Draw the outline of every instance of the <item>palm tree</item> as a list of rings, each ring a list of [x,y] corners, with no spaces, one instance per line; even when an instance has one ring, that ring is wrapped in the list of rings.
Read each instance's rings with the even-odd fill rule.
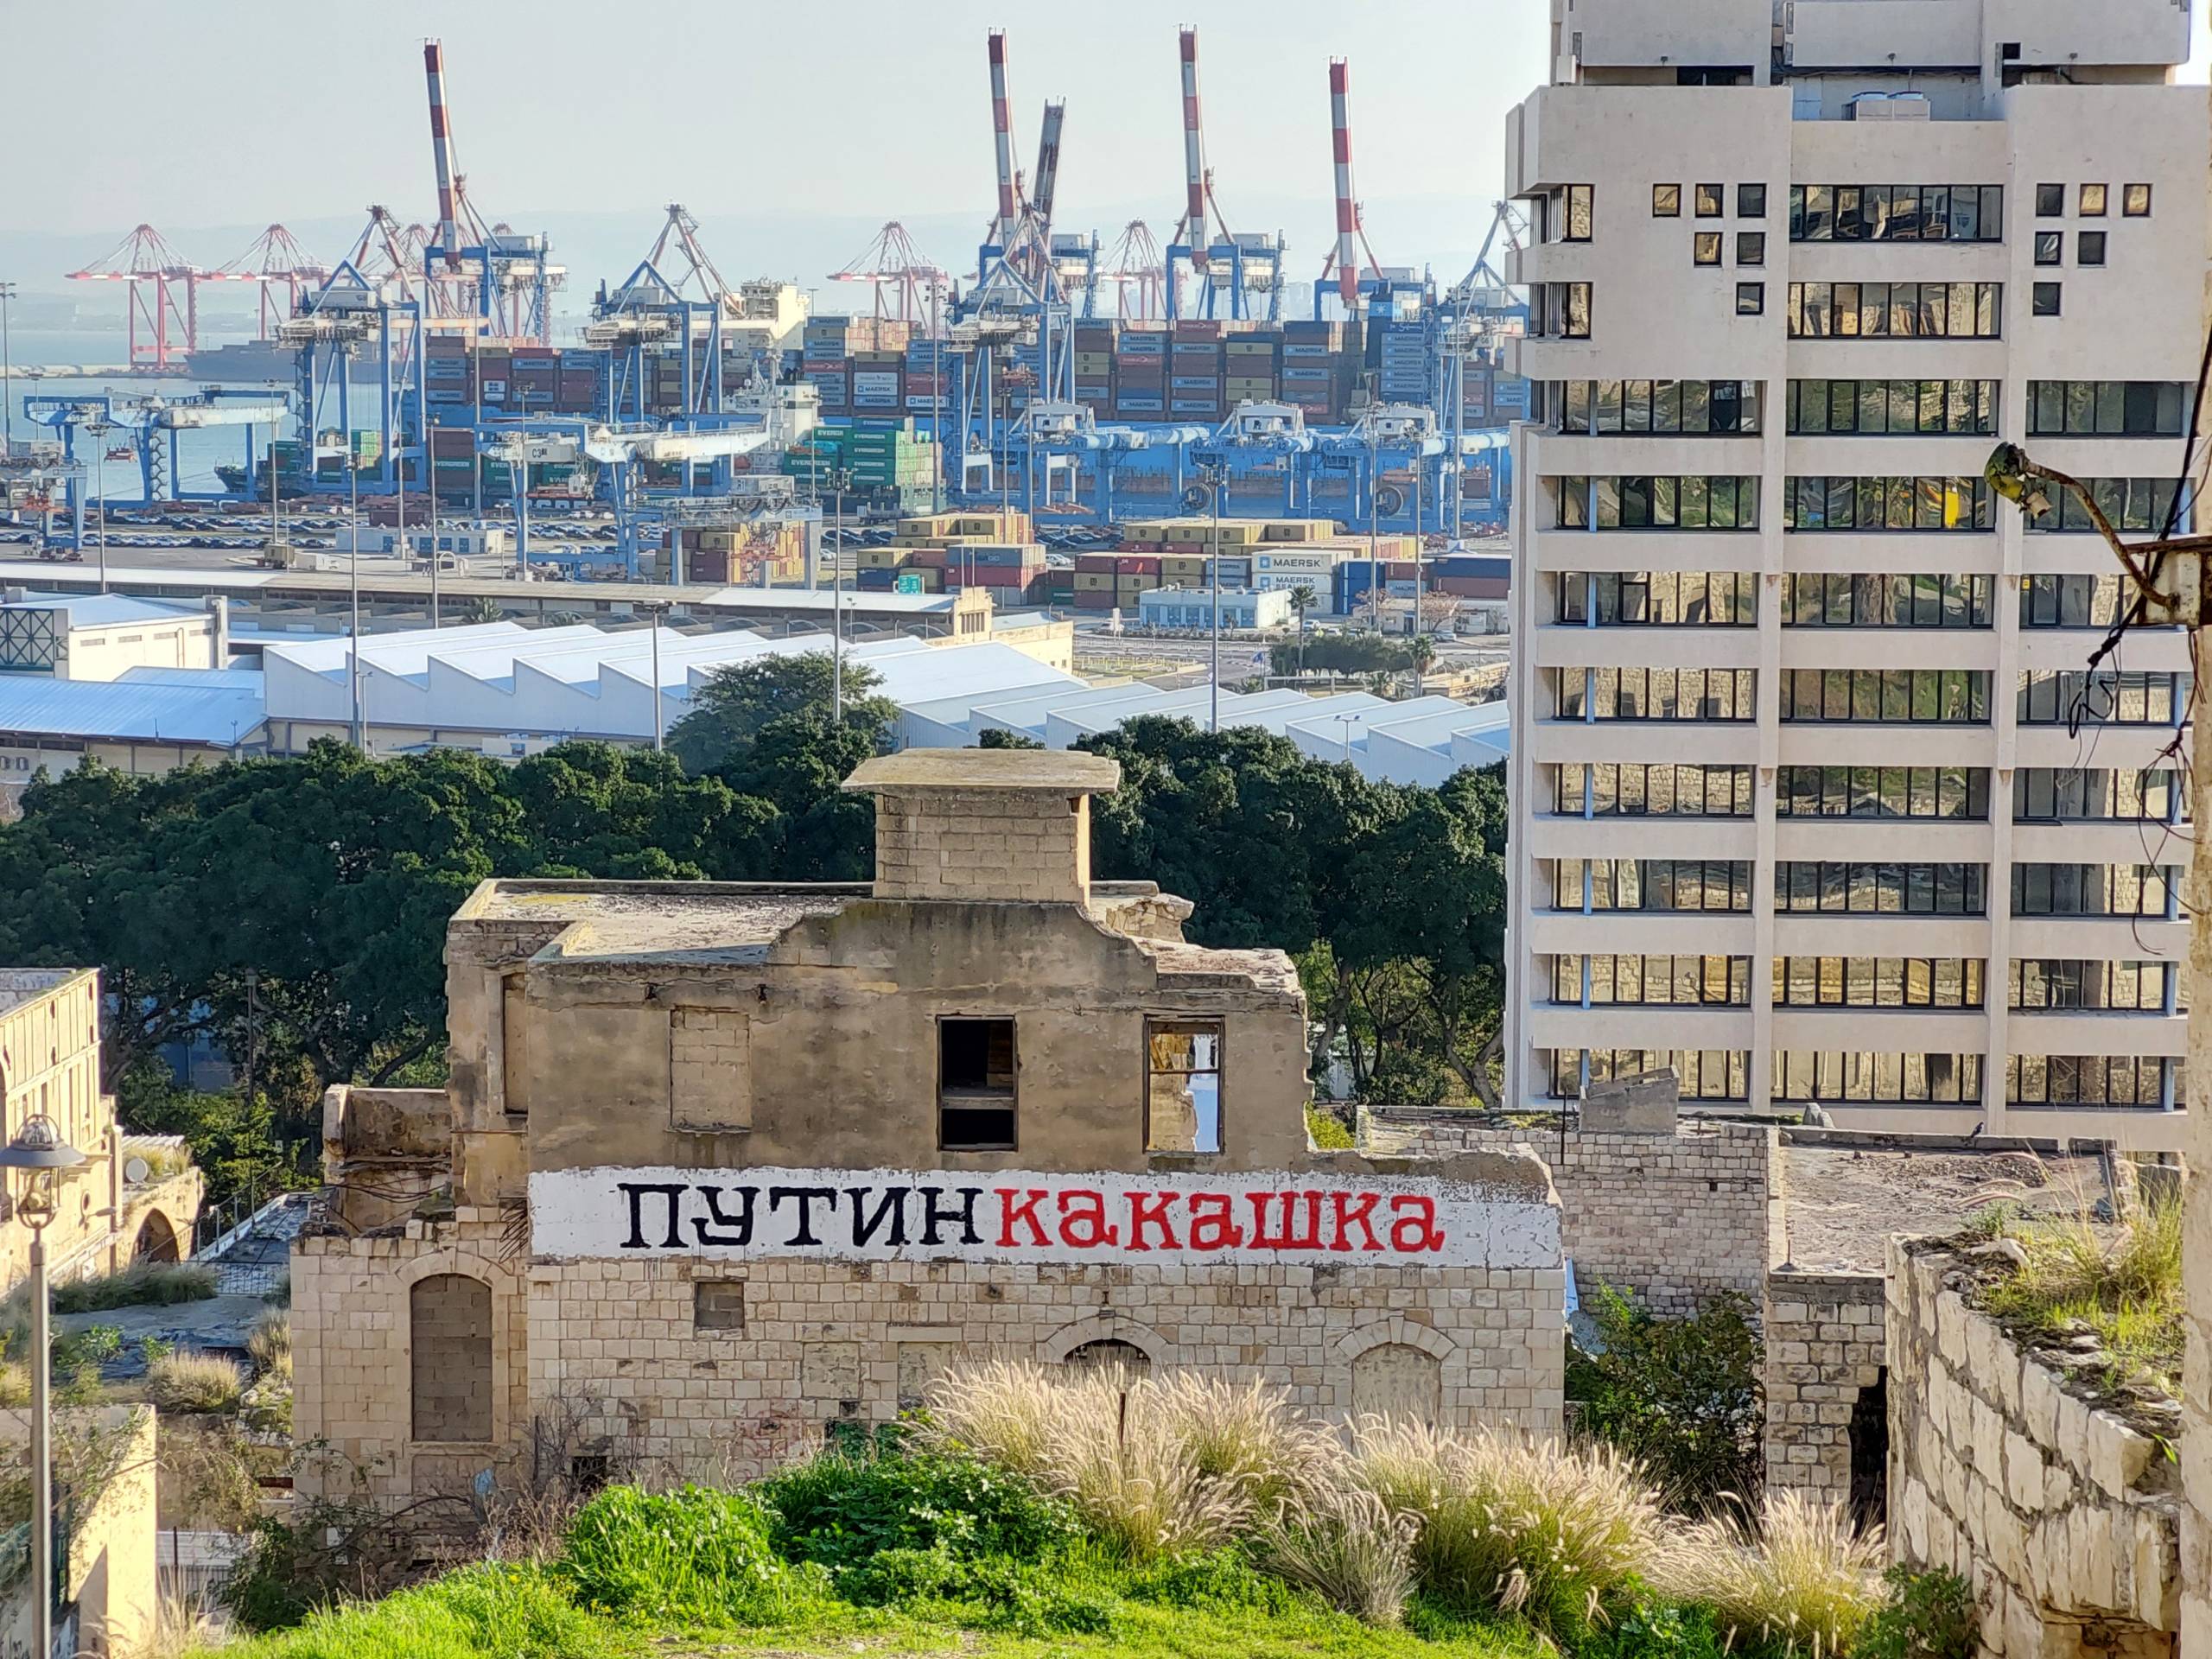
[[[1306,619],[1308,611],[1318,604],[1318,594],[1312,584],[1300,582],[1290,589],[1290,601],[1298,620],[1299,673],[1302,680],[1305,671],[1304,648],[1306,632]]]
[[[1408,640],[1407,649],[1408,658],[1413,671],[1414,695],[1420,695],[1424,677],[1437,657],[1437,644],[1433,635],[1416,632]]]

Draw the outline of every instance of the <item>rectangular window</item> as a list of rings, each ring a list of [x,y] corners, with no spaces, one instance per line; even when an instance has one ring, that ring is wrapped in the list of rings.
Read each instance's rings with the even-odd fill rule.
[[[696,1332],[712,1332],[743,1335],[746,1330],[745,1281],[738,1279],[694,1280],[694,1328]]]
[[[1758,315],[1763,314],[1764,289],[1763,283],[1738,283],[1736,287],[1736,313],[1740,315]]]
[[[2129,217],[2148,216],[2151,211],[2152,187],[2149,183],[2133,183],[2123,186],[2123,215]]]
[[[1564,240],[1571,242],[1586,242],[1591,239],[1592,232],[1592,187],[1585,183],[1565,187],[1566,207]]]
[[[1724,213],[1724,187],[1717,183],[1699,183],[1694,188],[1694,211],[1697,217],[1719,217]]]
[[[1765,238],[1764,232],[1738,232],[1736,238],[1736,264],[1744,267],[1756,267],[1764,265]]]
[[[2078,211],[2082,217],[2103,217],[2107,212],[2107,187],[2102,183],[2088,184],[2080,186]]]
[[[1222,1149],[1222,1027],[1219,1021],[1154,1021],[1147,1027],[1147,1147],[1151,1153],[1219,1153]]]
[[[1694,234],[1694,264],[1700,266],[1717,266],[1721,261],[1721,234],[1718,232],[1701,232]]]
[[[2031,310],[2033,315],[2040,317],[2056,317],[2061,315],[2061,283],[2055,282],[2038,282],[2032,285]]]
[[[939,1147],[944,1150],[1014,1150],[1016,1146],[1016,1083],[1015,1021],[1004,1018],[943,1018],[938,1022]]]
[[[1654,184],[1652,193],[1652,211],[1654,218],[1679,218],[1681,210],[1681,186],[1677,184]]]
[[[2057,266],[2063,262],[2063,232],[2056,231],[2039,231],[2034,235],[2034,263],[2039,266]]]
[[[2106,233],[2101,231],[2094,232],[2085,231],[2078,233],[2076,263],[2079,267],[2099,267],[2106,264]]]
[[[1897,185],[1851,183],[1791,186],[1789,191],[1789,232],[1791,241],[1862,241],[1941,240],[1990,243],[2003,238],[2003,187],[1955,184]]]
[[[1589,283],[1569,283],[1565,285],[1562,332],[1566,338],[1589,338],[1591,331],[1592,286]]]
[[[2038,218],[2056,218],[2064,216],[2065,186],[2059,183],[2040,183],[2036,186],[2036,212]]]
[[[1764,219],[1766,210],[1766,185],[1763,183],[1741,183],[1738,188],[1738,215],[1742,218]],[[2147,193],[2147,187],[2130,187],[2144,188]]]

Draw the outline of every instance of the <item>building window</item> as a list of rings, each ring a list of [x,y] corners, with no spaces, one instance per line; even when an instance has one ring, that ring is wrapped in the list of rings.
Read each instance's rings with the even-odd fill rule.
[[[1681,186],[1677,184],[1655,184],[1652,188],[1652,213],[1655,218],[1672,218],[1681,216]]]
[[[1756,626],[1757,575],[1751,572],[1567,572],[1559,576],[1559,620],[1562,623],[1605,626]]]
[[[2056,317],[2062,314],[2062,285],[2056,282],[2038,282],[2032,284],[2031,311],[2033,315],[2040,317]]]
[[[1591,239],[1592,232],[1592,187],[1585,183],[1565,187],[1565,212],[1563,240],[1570,242],[1586,242]]]
[[[1749,434],[1759,431],[1760,390],[1758,382],[1686,380],[1610,380],[1558,382],[1556,430],[1599,435],[1657,434],[1696,435]]]
[[[1694,211],[1697,217],[1720,217],[1724,212],[1724,187],[1717,183],[1699,183],[1694,188]]]
[[[2165,1013],[2169,974],[2177,992],[2185,988],[2187,976],[2174,964],[2155,961],[2015,959],[2010,965],[2008,1007],[2030,1011],[2109,1011]]]
[[[1556,677],[1556,705],[1560,718],[1599,721],[1690,721],[1713,722],[1745,722],[1757,719],[1754,694],[1756,671],[1750,669],[1679,669],[1606,668],[1595,670],[1560,669],[1549,671]]]
[[[1793,241],[1937,241],[1995,242],[2003,240],[2002,187],[1961,185],[1792,185],[1789,191],[1789,238]]]
[[[2014,863],[2011,872],[2012,908],[2015,916],[2072,916],[2163,918],[2168,916],[2170,893],[2178,888],[2179,868],[2150,864]]]
[[[2110,436],[2181,436],[2184,431],[2190,387],[2180,382],[2037,380],[2029,384],[2028,410],[2029,434],[2032,436],[2078,435]]]
[[[1219,1021],[1154,1021],[1147,1026],[1147,1148],[1154,1153],[1219,1153],[1222,1149],[1222,1027]]]
[[[1554,861],[1554,907],[1561,911],[1712,912],[1740,912],[1751,910],[1751,864],[1745,861],[1560,859]]]
[[[2078,212],[2082,217],[2101,217],[2107,213],[2107,187],[2103,183],[2086,184],[2080,186]]]
[[[1738,315],[1760,315],[1764,314],[1764,283],[1746,282],[1736,284],[1736,311]]]
[[[2106,264],[2106,232],[2085,231],[2078,233],[2076,263],[2079,267],[2101,267]]]
[[[1783,577],[1782,620],[1784,626],[1885,628],[1986,628],[1993,625],[1993,577],[1984,575],[1955,576],[1929,573],[1890,575],[1839,573],[1785,573]]]
[[[1980,1100],[1983,1057],[1979,1054],[1775,1051],[1773,1059],[1771,1098],[1778,1102],[1976,1103]]]
[[[2013,809],[2015,822],[2051,822],[2100,821],[2165,823],[2175,820],[2177,807],[2186,808],[2186,794],[2176,788],[2176,773],[2169,769],[2088,768],[2076,769],[2019,768],[2014,772]]]
[[[694,1281],[694,1332],[719,1332],[742,1335],[746,1329],[745,1281],[709,1279]]]
[[[1560,956],[1554,958],[1554,1000],[1564,1006],[1583,1003],[1586,977],[1591,1006],[1748,1006],[1750,999],[1750,960],[1749,957],[1637,955]]]
[[[2151,214],[2152,187],[2149,183],[2130,183],[2123,187],[2123,215],[2130,217],[2143,217]]]
[[[2035,188],[2036,213],[2039,218],[2059,218],[2064,215],[2065,188],[2062,183],[2038,183]]]
[[[1016,1147],[1016,1078],[1015,1024],[1012,1019],[944,1018],[938,1022],[939,1147],[944,1150],[1011,1150]]]
[[[1752,530],[1758,528],[1758,479],[1756,475],[1627,476],[1563,477],[1556,480],[1560,527],[1604,531],[1646,529]]]
[[[1560,336],[1570,339],[1588,338],[1591,333],[1592,285],[1585,281],[1553,285],[1557,291],[1558,314]]]
[[[2132,671],[2035,670],[2020,673],[2015,717],[2023,725],[2075,725],[2082,723],[2137,726],[2173,726],[2186,718],[2192,677],[2186,673]]]
[[[2118,572],[2100,575],[2024,575],[2019,580],[2018,621],[2022,627],[2108,629],[2120,620],[2126,592]]]
[[[2174,514],[2179,485],[2173,479],[2096,477],[2081,480],[2098,508],[2115,529],[2164,532]],[[2096,530],[2086,505],[2069,489],[2052,492],[2050,511],[2030,520],[2025,527],[2031,532],[2084,532]],[[2185,495],[2173,528],[2186,531],[2194,518]]]
[[[1694,264],[1698,266],[1716,266],[1721,263],[1721,233],[1700,232],[1694,234]]]
[[[1554,810],[1560,816],[1601,817],[1749,817],[1753,810],[1752,771],[1749,766],[1619,763],[1564,763],[1557,766]]]
[[[1994,528],[1993,493],[1983,477],[1811,475],[1784,478],[1783,529],[1797,533],[1893,531],[1967,533],[1987,531]]]
[[[1776,1006],[1844,1007],[1981,1007],[1984,1001],[1984,962],[1978,958],[1872,957],[1791,956],[1774,957],[1772,995]]]
[[[1760,219],[1764,217],[1766,210],[1766,185],[1762,182],[1740,184],[1738,188],[1738,215],[1742,218]]]
[[[2038,231],[2034,237],[2034,263],[2039,266],[2057,266],[2063,263],[2063,232],[2056,231]]]
[[[1986,914],[1986,865],[1958,863],[1925,864],[1783,861],[1776,863],[1774,901],[1777,913],[1926,914],[1979,916]]]
[[[1991,435],[1998,430],[1999,382],[1961,379],[1877,380],[1809,378],[1789,381],[1786,390],[1786,424],[1790,435]]]
[[[1989,672],[1979,670],[1802,669],[1783,671],[1780,719],[1784,722],[1825,723],[1980,725],[1989,721]]]
[[[1553,1051],[1550,1071],[1552,1098],[1580,1098],[1586,1063],[1589,1081],[1597,1082],[1672,1070],[1679,1081],[1681,1098],[1688,1100],[1740,1101],[1748,1098],[1747,1079],[1749,1058],[1748,1051],[1672,1051],[1591,1050],[1562,1049]]]
[[[2001,335],[2003,284],[1993,283],[1848,283],[1807,282],[1789,283],[1785,300],[1791,338],[1997,338]]]
[[[420,1442],[484,1442],[493,1438],[492,1291],[483,1281],[462,1274],[433,1274],[410,1287],[410,1351],[411,1378],[411,1439]]]
[[[1781,767],[1777,790],[1777,817],[1986,821],[1989,812],[1990,771],[1982,767],[1879,767],[1796,765]]]
[[[2182,1098],[2181,1062],[2152,1057],[2013,1055],[2006,1062],[2007,1103],[2018,1105],[2158,1107],[2164,1104],[2167,1068],[2172,1067],[2176,1100]]]
[[[1738,266],[1756,267],[1764,265],[1765,235],[1759,232],[1738,232],[1736,239],[1736,263]]]

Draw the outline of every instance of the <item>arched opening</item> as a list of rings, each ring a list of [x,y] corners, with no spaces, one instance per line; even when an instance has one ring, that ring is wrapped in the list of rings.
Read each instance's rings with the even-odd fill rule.
[[[157,1264],[175,1264],[181,1259],[175,1230],[164,1214],[156,1210],[149,1211],[142,1223],[133,1250],[133,1262]]]
[[[1860,1389],[1853,1405],[1847,1433],[1850,1458],[1850,1509],[1854,1518],[1861,1527],[1882,1524],[1886,1521],[1888,1439],[1886,1404],[1886,1370],[1883,1370],[1871,1385]]]
[[[1103,1338],[1083,1344],[1070,1351],[1062,1363],[1071,1371],[1087,1376],[1118,1365],[1126,1381],[1134,1381],[1148,1376],[1152,1362],[1144,1351],[1126,1340]]]
[[[1411,1344],[1381,1344],[1359,1354],[1352,1363],[1352,1403],[1355,1413],[1380,1414],[1433,1425],[1440,1416],[1441,1377],[1439,1360]]]
[[[418,1281],[410,1292],[412,1415],[412,1438],[418,1441],[486,1441],[493,1439],[493,1366],[491,1290],[484,1281],[462,1274],[439,1274]]]

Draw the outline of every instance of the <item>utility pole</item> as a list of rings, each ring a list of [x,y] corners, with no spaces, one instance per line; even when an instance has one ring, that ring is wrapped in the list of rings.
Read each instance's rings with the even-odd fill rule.
[[[107,556],[107,535],[105,521],[105,466],[106,455],[105,438],[111,428],[104,423],[88,429],[97,446],[95,520],[99,543],[99,591],[103,594],[108,593]]]
[[[12,406],[13,399],[11,350],[10,338],[10,307],[17,292],[17,284],[13,281],[0,281],[0,460],[12,455]]]
[[[653,751],[657,753],[664,752],[665,732],[658,639],[661,619],[671,607],[666,601],[641,601],[635,608],[647,618],[650,632],[650,671],[652,687],[653,726]]]
[[[1226,486],[1226,468],[1207,468],[1211,520],[1211,641],[1210,732],[1217,735],[1219,729],[1221,620],[1221,554],[1220,537],[1221,496]]]
[[[842,677],[842,606],[845,560],[842,524],[842,498],[850,477],[849,470],[841,467],[830,470],[830,478],[832,488],[835,534],[833,578],[833,721],[842,727],[844,709]]]
[[[1370,465],[1368,477],[1370,504],[1370,617],[1378,635],[1382,630],[1382,585],[1380,569],[1379,546],[1379,437],[1370,429]]]
[[[358,486],[359,463],[353,448],[353,435],[350,429],[344,435],[349,486],[350,544],[349,563],[349,601],[350,608],[348,671],[352,733],[357,752],[366,754],[359,657],[361,621],[359,563],[361,532]]]

